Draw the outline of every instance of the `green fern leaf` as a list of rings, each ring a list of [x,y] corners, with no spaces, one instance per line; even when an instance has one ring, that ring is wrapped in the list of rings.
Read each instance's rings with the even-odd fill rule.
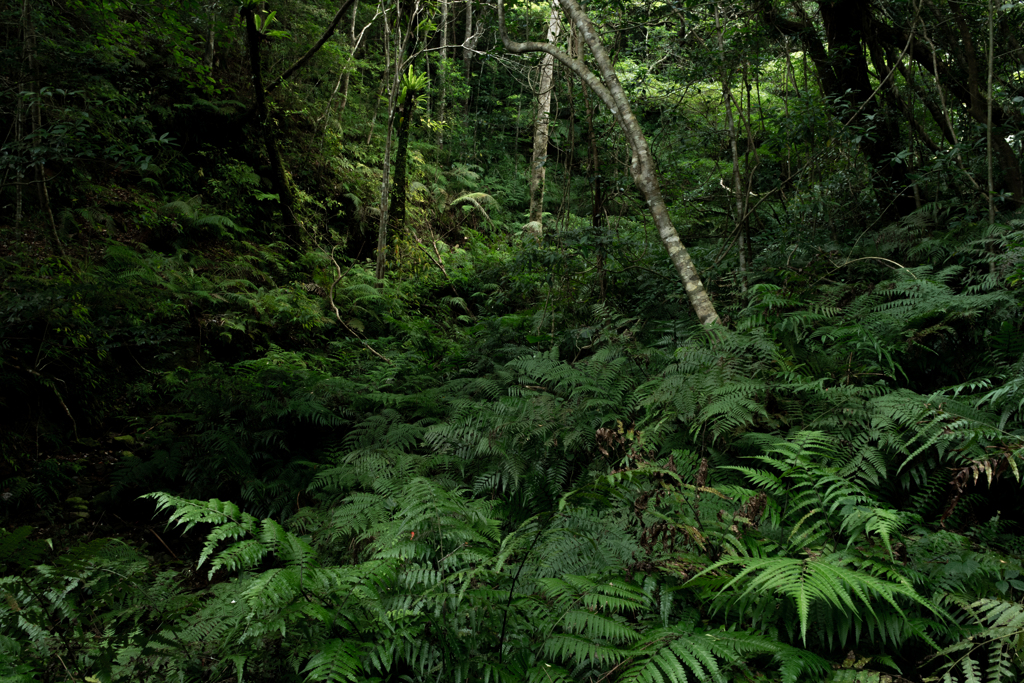
[[[360,675],[363,669],[360,658],[362,654],[362,645],[356,641],[333,639],[324,645],[321,651],[310,659],[305,669],[308,681],[323,681],[329,683],[335,683],[339,681],[350,681],[354,683],[362,683],[368,680]]]

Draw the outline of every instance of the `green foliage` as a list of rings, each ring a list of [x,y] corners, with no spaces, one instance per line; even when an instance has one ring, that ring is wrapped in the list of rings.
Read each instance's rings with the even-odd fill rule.
[[[270,94],[267,128],[255,125],[245,30],[222,3],[66,2],[13,7],[2,47],[0,198],[8,210],[0,228],[0,517],[0,679],[15,681],[636,681],[640,682],[1017,681],[1022,675],[1024,561],[1019,500],[1024,370],[1020,323],[1021,220],[1005,194],[987,208],[985,155],[975,106],[963,107],[946,74],[969,74],[959,52],[986,49],[983,11],[965,5],[952,20],[882,2],[859,14],[877,41],[912,23],[943,61],[938,70],[860,43],[852,51],[830,43],[825,3],[778,17],[709,5],[589,6],[656,156],[669,209],[724,322],[699,328],[632,183],[615,116],[561,72],[555,78],[544,235],[522,232],[535,93],[514,56],[491,57],[492,31],[441,58],[434,7],[424,8],[398,93],[386,93],[398,54],[382,48],[407,18],[362,3],[308,63]],[[428,125],[410,130],[406,230],[395,235],[388,278],[377,280],[371,262],[379,214],[386,101],[413,95]],[[282,0],[256,13],[263,73],[271,79],[315,42],[336,10],[303,0]],[[991,95],[1000,139],[1019,155],[1019,48],[1007,40],[1020,9],[1007,6],[992,15],[1001,50]],[[853,107],[817,67],[807,39],[825,40],[820,54],[870,58],[871,97]],[[747,188],[745,273],[739,273],[723,82],[730,84],[742,186]],[[265,139],[275,135],[307,244],[279,243],[297,227],[280,225]],[[541,35],[546,8],[507,8],[516,34]],[[996,160],[993,183],[1006,187],[1012,166]],[[173,531],[146,525],[153,506]],[[727,54],[710,60],[720,32]]]

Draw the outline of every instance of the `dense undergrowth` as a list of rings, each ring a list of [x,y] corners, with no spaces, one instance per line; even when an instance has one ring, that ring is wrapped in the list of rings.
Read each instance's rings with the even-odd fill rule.
[[[1024,218],[1008,209],[992,223],[975,202],[942,193],[964,162],[949,156],[920,185],[935,199],[894,220],[880,205],[851,142],[837,137],[834,165],[759,212],[745,273],[737,276],[725,199],[700,198],[721,182],[709,141],[667,136],[659,150],[690,149],[693,165],[665,161],[673,206],[724,323],[700,327],[636,197],[620,187],[602,221],[587,218],[586,170],[559,156],[547,207],[558,213],[541,236],[522,229],[526,195],[515,89],[493,59],[467,81],[452,68],[448,105],[464,107],[462,118],[413,132],[407,223],[392,238],[385,278],[371,261],[382,155],[377,108],[383,56],[329,45],[272,106],[305,239],[291,240],[251,106],[241,26],[213,11],[203,32],[219,45],[217,66],[205,63],[185,14],[114,1],[95,8],[69,1],[22,12],[36,27],[36,73],[4,100],[4,116],[44,107],[34,132],[3,146],[4,200],[25,201],[25,214],[4,223],[0,257],[0,406],[0,681],[697,681],[1015,681],[1024,673],[1024,510],[1019,503],[1024,366],[1020,287]],[[298,37],[317,35],[326,10],[294,1],[278,20]],[[302,45],[280,41],[263,14],[263,34],[276,66],[296,59]],[[825,127],[821,98],[804,99],[807,127]],[[48,195],[16,189],[46,168]],[[347,70],[354,81],[344,108],[334,80]],[[609,131],[611,117],[592,114],[588,125]],[[579,125],[552,143],[570,145]],[[11,43],[2,59],[19,64]]]

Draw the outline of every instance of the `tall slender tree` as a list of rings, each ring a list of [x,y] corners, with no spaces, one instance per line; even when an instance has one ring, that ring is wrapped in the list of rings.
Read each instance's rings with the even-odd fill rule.
[[[506,32],[503,0],[498,0],[499,31],[505,48],[512,53],[544,52],[551,55],[581,79],[607,106],[622,130],[632,150],[630,169],[635,182],[645,198],[662,242],[684,286],[689,301],[701,323],[714,324],[720,320],[686,247],[682,243],[669,215],[660,187],[654,162],[644,134],[635,116],[602,41],[590,18],[574,0],[560,0],[560,5],[590,50],[597,68],[596,74],[584,62],[582,57],[573,57],[550,42],[518,42],[511,39]]]
[[[542,222],[549,129],[551,100],[553,85],[554,57],[546,52],[541,59],[537,99],[537,112],[535,118],[530,180],[530,201],[529,222],[539,228]],[[548,44],[556,44],[560,31],[558,0],[552,0],[546,38]]]
[[[384,12],[385,46],[389,62],[388,67],[391,77],[388,104],[388,118],[386,126],[379,209],[380,213],[376,257],[376,279],[383,278],[386,266],[390,224],[392,171],[391,158],[396,123],[400,115],[399,106],[403,73],[419,54],[413,47],[417,31],[417,21],[423,11],[423,5],[420,0],[398,1],[393,11],[393,22],[388,21],[388,12]],[[394,39],[393,50],[387,49]]]
[[[275,192],[278,196],[286,231],[290,240],[296,245],[302,244],[303,239],[301,227],[294,213],[294,200],[277,142],[276,129],[270,117],[267,104],[262,71],[261,44],[265,37],[256,24],[257,2],[248,2],[240,9],[245,22],[251,76],[258,124],[260,128],[271,169],[271,181]]]
[[[444,124],[446,115],[448,42],[449,38],[448,28],[449,16],[449,0],[440,0],[440,42],[438,80],[438,120],[442,124],[438,129],[437,139],[439,147],[444,148]]]
[[[739,275],[741,291],[745,294],[747,290],[745,218],[745,194],[742,183],[738,149],[738,134],[733,115],[734,98],[730,85],[730,74],[726,64],[726,53],[724,43],[724,27],[721,20],[721,8],[717,2],[714,9],[715,15],[715,23],[718,35],[718,44],[720,64],[720,78],[725,108],[725,120],[732,161],[732,190],[734,202],[734,231],[738,245]]]
[[[406,216],[409,136],[413,119],[419,106],[427,85],[426,73],[415,74],[411,65],[408,72],[402,79],[402,90],[398,101],[396,154],[394,174],[390,200],[391,228],[393,233],[404,227]]]

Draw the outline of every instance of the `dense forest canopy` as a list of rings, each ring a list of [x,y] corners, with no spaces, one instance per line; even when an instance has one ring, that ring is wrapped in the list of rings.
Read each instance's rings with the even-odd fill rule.
[[[757,0],[750,2],[370,0],[21,0],[0,5],[0,409],[0,682],[141,681],[876,682],[1012,683],[1024,677],[1024,521],[1020,473],[1024,442],[1024,175],[1024,3],[1019,0]]]

